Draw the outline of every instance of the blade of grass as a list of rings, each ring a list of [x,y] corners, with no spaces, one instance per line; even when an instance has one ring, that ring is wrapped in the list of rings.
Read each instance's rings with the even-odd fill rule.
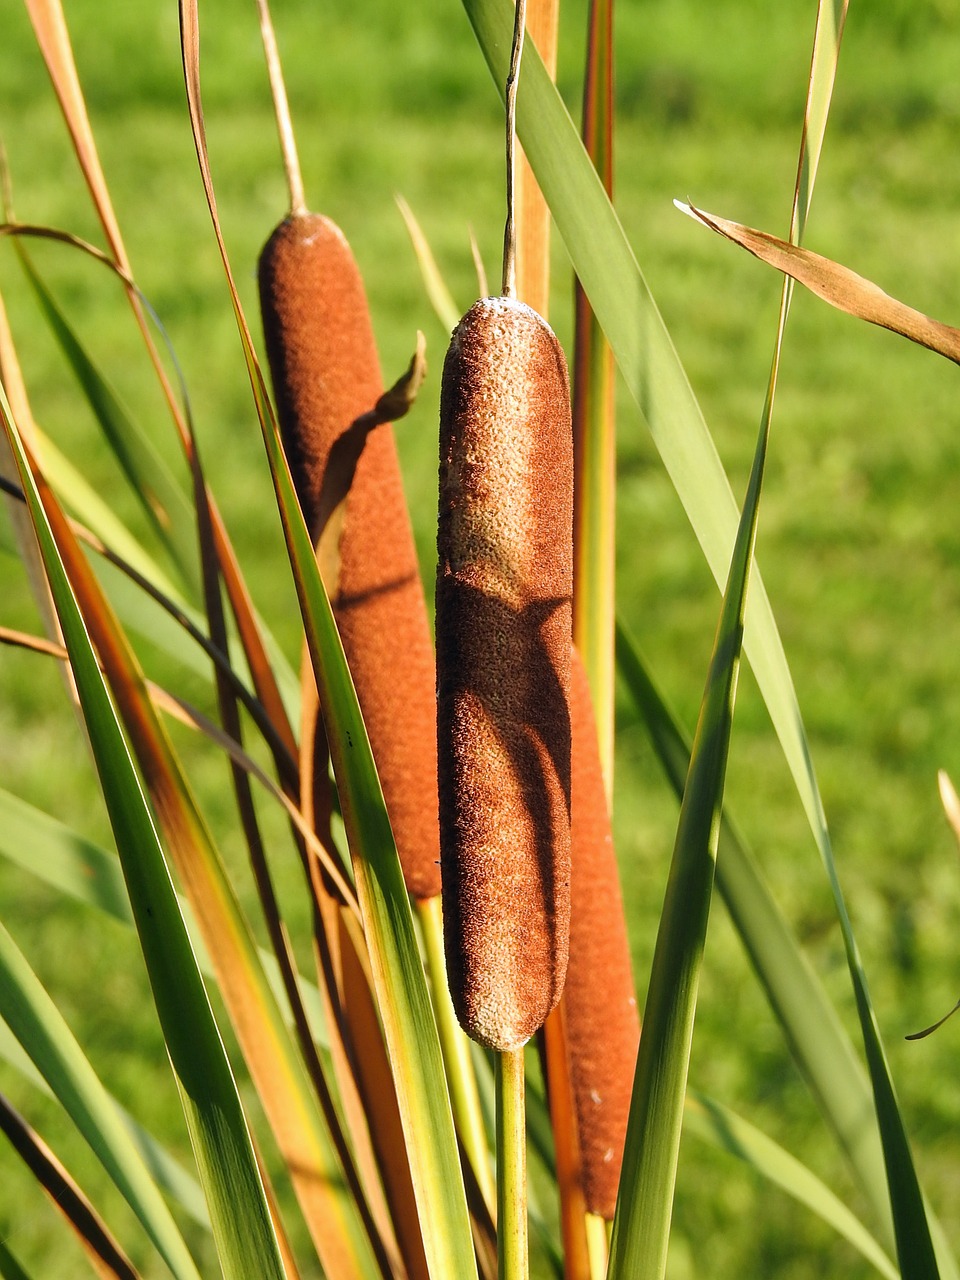
[[[229,288],[278,501],[317,682],[350,847],[380,1013],[392,1064],[420,1217],[431,1225],[424,1241],[432,1277],[475,1277],[476,1269],[456,1141],[437,1033],[413,928],[411,912],[369,744],[329,604],[280,443],[278,430],[233,278],[220,228],[206,148],[200,95],[198,14],[195,0],[182,0],[180,8],[185,80],[201,174]]]
[[[0,1237],[0,1275],[5,1280],[32,1280],[32,1278],[10,1251],[4,1241]]]
[[[29,516],[22,504],[6,501],[5,505],[9,513],[16,546],[30,585],[30,589],[41,616],[45,632],[51,639],[60,640],[59,626]],[[10,328],[2,294],[0,294],[0,380],[6,389],[10,403],[19,421],[24,424],[29,437],[36,441],[36,432],[22,371]],[[16,478],[16,469],[12,454],[4,436],[0,438],[0,477],[12,481]],[[0,167],[4,159],[0,148]]]
[[[722,815],[717,884],[774,1013],[782,1026],[795,1059],[874,1214],[885,1247],[894,1248],[896,1243],[882,1146],[867,1075],[836,1012],[771,893],[760,869],[729,814]],[[617,655],[620,671],[645,719],[653,746],[679,800],[689,764],[690,745],[686,734],[659,691],[636,644],[621,621],[617,631]],[[928,1211],[942,1277],[956,1280],[960,1274],[947,1237],[937,1218]]]
[[[141,306],[145,301],[126,270],[101,251],[79,238],[55,228],[16,223],[0,225],[0,233],[53,239],[86,253],[119,276],[136,304],[137,315],[176,423],[181,444],[191,470],[197,507],[202,516],[200,521],[201,553],[209,559],[215,553],[258,695],[291,754],[295,748],[287,705],[296,715],[298,692],[297,680],[278,645],[263,628],[257,616],[220,514],[204,484],[198,461],[195,441],[189,420],[181,413],[161,367],[143,318]]]
[[[111,1096],[111,1100],[134,1145],[158,1187],[177,1203],[195,1222],[210,1231],[210,1220],[203,1191],[193,1174],[189,1172],[162,1147],[158,1140],[140,1126]],[[29,1057],[4,1022],[0,1019],[0,1056],[34,1088],[48,1097],[53,1097],[52,1091]]]
[[[133,919],[119,862],[115,855],[0,787],[0,855],[64,894],[103,911],[123,924],[133,924]],[[316,988],[301,976],[299,983],[315,1039],[322,1048],[326,1044],[323,1013]],[[189,904],[181,899],[181,907],[201,970],[213,977],[213,969]],[[279,1001],[283,1001],[283,987],[274,957],[267,950],[260,950],[260,957],[269,982]]]
[[[760,869],[727,811],[723,811],[716,883],[773,1011],[781,1025],[795,1059],[873,1211],[887,1245],[892,1248],[894,1239],[879,1133],[872,1116],[872,1102],[868,1079],[834,1007],[794,936]],[[617,631],[617,655],[620,671],[645,721],[652,744],[679,801],[690,762],[690,741],[661,694],[634,640],[621,621]]]
[[[246,1277],[252,1264],[263,1277],[282,1277],[284,1273],[248,1131],[226,1055],[199,974],[156,832],[92,649],[48,520],[49,490],[43,503],[5,398],[0,389],[0,410],[28,501],[71,660],[97,766],[119,850],[158,1011],[208,1202],[225,1276]],[[94,1128],[111,1124],[112,1114],[106,1109]]]
[[[195,594],[197,588],[196,521],[193,509],[181,486],[149,438],[134,421],[98,368],[43,281],[18,237],[13,241],[24,271],[50,327],[75,375],[106,440],[124,473],[150,524],[190,593]]]
[[[431,986],[431,992],[458,1134],[474,1174],[477,1185],[487,1210],[492,1218],[495,1204],[495,1187],[490,1164],[490,1156],[470,1042],[457,1020],[447,982],[443,948],[441,900],[437,897],[417,901],[417,911]]]
[[[665,1272],[682,1117],[702,957],[714,879],[724,783],[741,657],[745,607],[756,536],[776,369],[776,356],[707,678],[680,813],[675,845],[652,965],[623,1161],[622,1188],[614,1221],[608,1274],[611,1280],[637,1276],[661,1280]],[[786,311],[782,308],[780,338]]]
[[[48,435],[36,428],[36,451],[48,479],[60,498],[80,520],[120,557],[170,598],[179,599],[180,592],[169,577],[115,514],[113,510]]]
[[[0,1094],[0,1128],[57,1210],[73,1230],[97,1271],[120,1280],[138,1280],[138,1275],[126,1254],[88,1198],[41,1138],[4,1097]]]
[[[56,529],[59,550],[68,565],[70,577],[134,748],[172,855],[204,937],[246,1061],[287,1165],[314,1239],[331,1275],[354,1275],[363,1241],[353,1201],[347,1196],[304,1067],[293,1046],[259,960],[247,922],[167,736],[152,705],[140,668],[100,591],[90,569],[54,497],[40,479],[46,513]]]
[[[411,240],[428,297],[439,320],[448,332],[452,332],[458,323],[462,312],[457,306],[440,272],[428,241],[417,219],[407,201],[400,195],[396,195],[395,199]]]
[[[905,1279],[939,1275],[930,1222],[924,1203],[868,987],[836,869],[824,819],[819,843],[840,924],[869,1068],[882,1144],[900,1266]],[[845,0],[820,1],[790,232],[789,255],[805,252],[795,246],[803,231],[812,196],[812,185],[820,155],[846,10]],[[788,274],[784,283],[777,343],[778,351],[793,283]],[[937,1245],[943,1255],[945,1242],[940,1238]],[[772,385],[777,377],[775,355]]]
[[[684,1114],[684,1129],[744,1161],[763,1177],[781,1188],[844,1237],[886,1280],[898,1280],[899,1270],[865,1227],[819,1178],[770,1138],[745,1120],[715,1101],[693,1093],[687,1099]]]

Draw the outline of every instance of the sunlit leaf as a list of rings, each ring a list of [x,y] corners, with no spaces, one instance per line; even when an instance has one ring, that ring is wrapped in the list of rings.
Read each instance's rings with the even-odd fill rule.
[[[0,390],[0,408],[32,516],[72,664],[86,724],[118,848],[159,1015],[211,1213],[225,1276],[246,1277],[252,1259],[262,1276],[284,1276],[258,1167],[236,1087],[193,955],[155,828],[99,669],[47,517],[48,510],[57,510],[48,489],[42,502],[5,397]],[[93,1129],[117,1122],[107,1102]],[[44,1039],[46,1045],[65,1043],[61,1031]],[[55,1021],[60,1018],[49,1002],[45,1010]]]
[[[769,234],[703,211],[678,201],[677,206],[696,220],[747,250],[762,261],[802,284],[817,296],[846,313],[892,331],[955,362],[960,364],[960,330],[935,320],[891,297],[875,284],[842,265]]]

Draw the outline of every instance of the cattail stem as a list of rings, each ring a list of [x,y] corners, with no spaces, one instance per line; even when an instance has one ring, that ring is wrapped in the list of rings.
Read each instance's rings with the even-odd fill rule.
[[[447,983],[443,945],[440,897],[415,900],[422,935],[436,1018],[456,1129],[491,1217],[495,1207],[496,1190],[491,1170],[485,1125],[468,1038],[458,1022]]]
[[[290,201],[290,213],[294,215],[306,213],[307,209],[301,172],[287,95],[273,26],[267,0],[257,0],[262,40],[268,72]]]
[[[526,1194],[524,1049],[496,1053],[495,1060],[497,1170],[497,1208],[498,1280],[528,1280],[528,1264]]]
[[[609,1223],[602,1217],[592,1213],[587,1213],[585,1220],[590,1273],[591,1280],[602,1280],[606,1276],[609,1254]]]
[[[516,253],[515,208],[516,97],[525,28],[526,0],[517,0],[510,65],[505,89],[506,109],[506,192],[507,212],[504,237],[502,285],[502,296],[510,298],[516,297]]]

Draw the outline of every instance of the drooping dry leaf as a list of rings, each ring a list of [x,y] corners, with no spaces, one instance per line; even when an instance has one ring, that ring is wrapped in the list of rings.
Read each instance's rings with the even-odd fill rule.
[[[942,355],[955,363],[960,363],[960,330],[937,321],[893,298],[875,284],[838,263],[766,233],[702,211],[692,205],[674,201],[680,210],[805,286],[816,295],[842,311],[899,334]]]

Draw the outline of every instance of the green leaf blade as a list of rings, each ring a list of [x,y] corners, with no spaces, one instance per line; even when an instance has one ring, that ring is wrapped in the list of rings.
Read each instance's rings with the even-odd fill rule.
[[[64,567],[5,396],[0,391],[0,412],[15,456],[70,656],[83,712],[121,860],[154,996],[208,1202],[224,1274],[230,1280],[248,1277],[251,1267],[266,1279],[283,1280],[284,1269],[239,1096],[196,963],[156,832]]]

